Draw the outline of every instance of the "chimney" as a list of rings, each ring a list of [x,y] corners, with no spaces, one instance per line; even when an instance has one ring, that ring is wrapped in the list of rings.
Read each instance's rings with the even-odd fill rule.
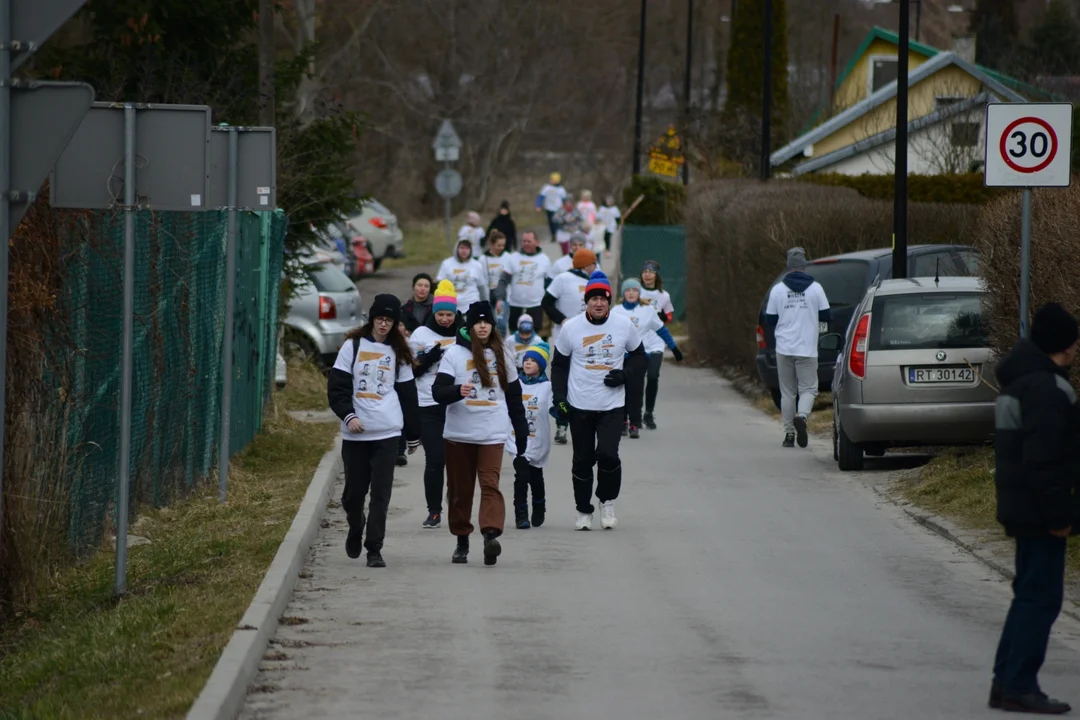
[[[975,64],[976,52],[976,39],[974,35],[966,34],[955,34],[952,39],[952,52],[961,58],[972,64]]]

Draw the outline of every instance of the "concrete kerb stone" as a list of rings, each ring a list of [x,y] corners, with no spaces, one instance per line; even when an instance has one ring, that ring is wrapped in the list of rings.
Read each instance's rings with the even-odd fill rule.
[[[340,436],[330,451],[322,458],[292,523],[251,603],[242,618],[203,689],[186,716],[187,720],[232,720],[237,717],[245,701],[248,687],[255,676],[269,642],[289,601],[309,551],[318,533],[331,489],[342,469]]]

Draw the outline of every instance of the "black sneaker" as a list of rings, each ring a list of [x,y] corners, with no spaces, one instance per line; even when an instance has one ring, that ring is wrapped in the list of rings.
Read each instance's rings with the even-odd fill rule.
[[[632,439],[640,439],[640,433],[638,427],[633,425],[629,425],[629,437]]]
[[[457,536],[457,546],[452,556],[452,563],[457,564],[464,564],[468,562],[469,540],[469,536]]]
[[[487,566],[492,566],[496,564],[498,556],[501,554],[501,546],[495,534],[487,534],[484,540],[484,564]]]
[[[542,526],[545,520],[545,515],[546,505],[545,501],[542,500],[538,501],[534,501],[531,522],[532,526],[537,528]]]
[[[397,456],[396,465],[400,467],[408,465],[408,460],[406,455],[402,454]]]
[[[557,427],[554,440],[556,444],[564,445],[567,444],[567,433],[566,429],[561,427]]]
[[[385,568],[386,564],[379,551],[369,551],[367,555],[367,567],[372,568]]]
[[[788,448],[795,448],[795,435],[792,433],[786,433],[783,443],[783,447]]]
[[[807,422],[807,418],[798,415],[794,420],[794,425],[796,432],[797,442],[800,448],[804,448],[808,445]]]
[[[1049,715],[1056,715],[1068,713],[1072,708],[1069,704],[1050,698],[1043,694],[1037,692],[1015,697],[1002,696],[1001,701],[1001,709],[1012,712],[1016,712]]]
[[[992,683],[988,702],[988,706],[992,709],[1001,709],[1003,692],[1000,684],[996,679]]]
[[[362,550],[362,526],[350,526],[345,545],[346,552],[349,558],[356,559],[360,557]]]
[[[650,430],[656,430],[657,426],[655,421],[654,414],[650,412],[646,412],[643,417],[643,423],[646,428]]]
[[[423,522],[422,527],[426,529],[430,529],[439,528],[441,523],[441,513],[437,512],[429,512],[427,519]]]
[[[523,505],[515,507],[515,525],[517,529],[530,529],[530,524],[528,516],[528,505]]]

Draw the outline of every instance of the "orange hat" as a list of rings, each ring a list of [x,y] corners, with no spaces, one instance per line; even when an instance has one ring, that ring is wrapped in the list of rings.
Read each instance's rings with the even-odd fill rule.
[[[594,251],[584,248],[580,248],[573,253],[573,267],[580,270],[597,263],[597,257]]]

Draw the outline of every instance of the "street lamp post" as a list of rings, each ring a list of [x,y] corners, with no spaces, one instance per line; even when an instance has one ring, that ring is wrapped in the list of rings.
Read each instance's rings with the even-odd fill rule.
[[[641,0],[639,39],[639,51],[636,96],[635,125],[633,151],[632,175],[640,175],[641,146],[643,103],[643,86],[645,70],[646,30],[646,20],[647,0]]]
[[[909,28],[910,8],[910,0],[900,0],[899,45],[897,83],[897,101],[894,161],[894,207],[893,230],[893,259],[892,278],[907,278],[907,184],[908,162],[908,83],[910,32]]]
[[[772,24],[773,20],[772,5],[772,0],[764,0],[764,33],[763,44],[764,60],[762,112],[761,181],[767,181],[770,177],[771,171],[770,160],[771,150],[772,70]]]
[[[693,61],[693,32],[694,10],[694,0],[688,0],[687,34],[684,89],[684,126],[683,137],[686,136],[686,126],[688,126],[691,112],[691,92]],[[682,168],[682,178],[684,185],[688,185],[689,175],[689,163],[685,161],[685,149],[683,150],[684,162]]]

